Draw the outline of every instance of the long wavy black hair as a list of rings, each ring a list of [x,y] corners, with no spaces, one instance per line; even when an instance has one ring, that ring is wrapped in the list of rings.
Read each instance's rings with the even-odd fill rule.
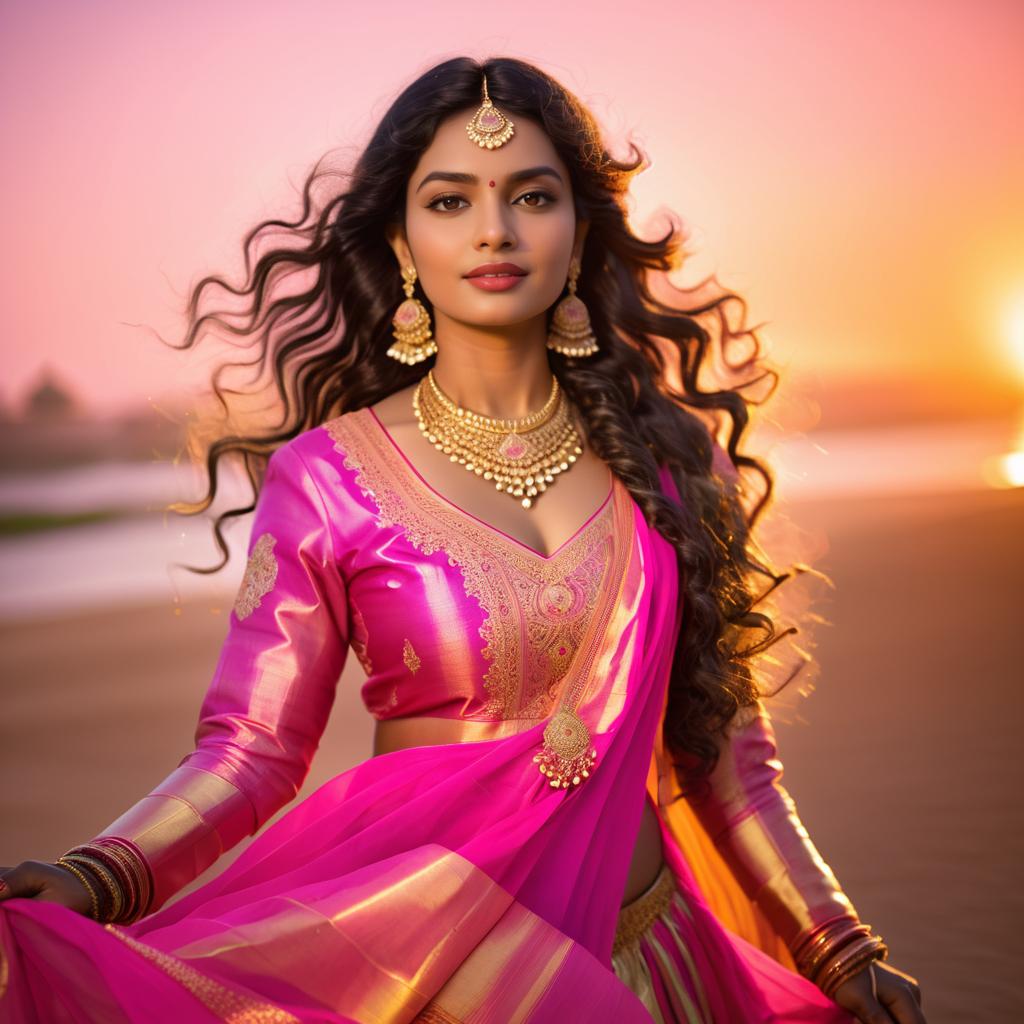
[[[223,386],[220,377],[229,367],[255,367],[270,378],[280,421],[276,429],[222,430],[201,445],[209,480],[207,495],[198,503],[171,506],[190,516],[206,511],[216,496],[218,461],[229,454],[241,462],[255,492],[251,504],[220,513],[212,525],[222,562],[193,572],[216,573],[229,559],[221,524],[254,510],[268,457],[279,445],[337,415],[372,404],[424,376],[433,359],[408,367],[388,357],[392,317],[403,296],[395,255],[386,240],[388,224],[403,220],[407,180],[444,117],[480,103],[482,75],[486,73],[490,97],[500,109],[541,125],[569,170],[577,216],[589,221],[578,286],[598,339],[599,353],[579,360],[549,351],[551,369],[582,416],[588,442],[628,488],[649,523],[676,548],[685,613],[672,668],[664,736],[683,794],[705,790],[719,753],[716,739],[737,714],[766,695],[758,669],[761,655],[796,626],[779,633],[769,612],[754,609],[793,572],[779,573],[757,557],[751,531],[772,499],[773,475],[758,459],[737,451],[752,405],[760,405],[775,389],[780,375],[765,362],[756,329],[745,328],[746,302],[711,276],[690,290],[679,288],[666,277],[683,263],[685,232],[673,214],[664,237],[644,241],[629,227],[625,203],[630,180],[644,168],[645,154],[631,141],[629,159],[615,159],[603,143],[596,120],[570,91],[537,67],[517,59],[457,57],[436,65],[412,81],[390,105],[354,165],[339,171],[319,160],[303,183],[301,215],[295,220],[262,221],[244,239],[245,281],[236,289],[220,276],[208,275],[192,286],[188,300],[189,328],[181,348],[190,348],[207,325],[227,331],[254,358],[223,363],[213,375],[213,391],[226,414],[229,395],[246,394]],[[203,294],[216,285],[244,301],[243,310],[199,312]],[[713,466],[713,441],[726,427],[734,477]],[[714,361],[734,379],[706,389],[699,377]],[[661,490],[658,465],[668,466],[681,496],[681,506]],[[261,241],[277,232],[285,238],[257,255]],[[750,351],[734,362],[729,356],[742,338]],[[740,326],[729,325],[728,306],[741,310]],[[276,287],[293,278],[303,282],[297,290]],[[417,297],[432,311],[429,299],[417,285]],[[744,392],[761,387],[757,400]]]

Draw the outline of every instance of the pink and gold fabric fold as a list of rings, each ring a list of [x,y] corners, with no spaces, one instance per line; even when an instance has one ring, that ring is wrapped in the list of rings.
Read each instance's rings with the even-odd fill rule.
[[[196,747],[162,784],[103,832],[134,843],[154,877],[150,912],[136,921],[101,924],[59,906],[20,898],[0,903],[0,1021],[229,1022],[523,1022],[557,1024],[573,1019],[638,1024],[652,1018],[640,996],[612,970],[612,947],[662,719],[682,607],[675,550],[644,518],[625,486],[615,478],[607,503],[549,559],[470,520],[417,479],[365,409],[301,435],[273,455],[257,504],[247,565],[226,641],[199,719]],[[175,893],[297,794],[322,733],[349,645],[358,633],[361,652],[401,708],[431,693],[441,714],[464,726],[464,741],[403,749],[371,759],[323,785],[258,835],[232,864],[196,890],[172,900]],[[721,925],[702,897],[685,856],[663,822],[666,855],[690,909],[686,936],[715,1020],[848,1022],[810,983]],[[548,727],[570,694],[574,729],[597,754],[590,773],[557,789],[534,760],[547,743],[571,748],[579,735],[553,736]],[[450,659],[459,701],[445,700],[443,669]],[[452,635],[475,650],[447,652]],[[745,815],[728,812],[730,835]]]
[[[191,1019],[177,1000],[153,1000],[169,976],[217,1020],[406,1021],[421,1019],[561,1021],[578,1008],[626,1022],[648,1019],[640,1001],[609,969],[610,947],[644,796],[644,780],[677,625],[675,561],[662,538],[648,530],[624,486],[615,483],[611,562],[617,569],[600,596],[605,611],[574,677],[576,713],[589,731],[598,766],[582,784],[555,789],[533,760],[544,744],[545,719],[498,738],[406,749],[371,759],[325,784],[258,836],[237,860],[207,884],[129,924],[99,924],[58,906],[16,899],[0,907],[5,973],[0,1019],[31,1019],[36,994],[45,990],[47,1011],[60,1004],[74,1020],[151,1021]],[[110,828],[125,833],[149,858],[163,898],[295,794],[332,701],[349,622],[340,612],[347,583],[322,492],[350,481],[332,444],[330,451],[304,449],[306,464],[323,455],[315,481],[293,445],[276,452],[259,497],[246,576],[227,641],[202,713],[197,749],[160,788]],[[88,995],[103,977],[128,979],[113,992]],[[64,942],[77,943],[81,956],[62,956]],[[104,1015],[88,1016],[100,1000]]]

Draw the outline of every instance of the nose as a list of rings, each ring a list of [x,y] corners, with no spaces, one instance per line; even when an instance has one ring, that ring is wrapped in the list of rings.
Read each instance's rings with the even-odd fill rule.
[[[515,247],[516,239],[511,222],[512,214],[507,208],[500,195],[494,194],[484,199],[476,208],[480,211],[477,229],[477,248],[486,248],[494,250]]]

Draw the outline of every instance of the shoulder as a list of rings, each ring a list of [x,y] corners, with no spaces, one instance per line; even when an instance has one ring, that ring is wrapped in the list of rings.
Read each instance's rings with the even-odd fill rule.
[[[365,418],[370,414],[368,409],[359,409],[342,414],[304,431],[279,446],[271,455],[270,461],[279,465],[305,469],[310,474],[322,473],[332,462],[336,462],[339,454],[345,453],[358,433],[365,428]]]
[[[351,524],[363,521],[364,513],[371,513],[374,507],[371,495],[367,495],[364,474],[379,460],[380,432],[368,407],[361,407],[325,421],[300,433],[274,450],[268,468],[268,480],[271,473],[287,477],[290,484],[306,491],[310,499],[317,501],[323,506],[326,515],[337,523]]]

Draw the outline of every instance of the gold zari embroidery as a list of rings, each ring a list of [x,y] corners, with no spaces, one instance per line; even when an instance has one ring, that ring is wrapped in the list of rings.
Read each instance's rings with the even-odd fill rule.
[[[657,878],[648,890],[620,909],[613,946],[613,955],[618,953],[621,949],[638,941],[644,933],[669,906],[676,892],[676,884],[675,877],[667,861],[662,867]]]
[[[404,642],[403,651],[403,660],[407,668],[414,674],[417,672],[421,664],[421,660],[415,652],[410,640],[407,637]]]
[[[350,639],[350,644],[368,678],[373,674],[372,662],[368,653],[368,645],[369,639],[368,632],[364,618],[360,610],[354,603],[350,603],[351,622]]]
[[[449,564],[461,569],[467,594],[475,596],[486,616],[479,629],[484,645],[481,656],[490,663],[482,681],[489,700],[482,714],[497,720],[543,718],[552,713],[560,689],[593,622],[594,610],[610,573],[613,500],[549,560],[484,525],[432,493],[418,479],[414,488],[400,453],[380,434],[380,428],[366,419],[373,413],[365,409],[326,422],[325,427],[348,469],[356,471],[360,488],[375,501],[378,526],[400,525],[410,543],[427,555],[442,550],[449,554]]]
[[[301,1024],[298,1018],[283,1009],[233,991],[180,959],[139,941],[112,924],[105,924],[105,928],[142,956],[153,962],[216,1014],[230,1024]]]
[[[257,540],[247,561],[246,567],[234,607],[238,619],[244,620],[260,605],[262,598],[273,589],[277,578],[278,563],[273,551],[277,539],[270,533],[265,531]]]
[[[410,543],[425,554],[446,551],[450,565],[459,567],[467,594],[475,597],[486,616],[478,629],[485,645],[481,656],[490,663],[482,682],[489,698],[482,713],[494,720],[539,720],[558,712],[545,730],[543,752],[534,759],[553,787],[566,788],[588,777],[597,757],[588,728],[576,712],[591,677],[591,669],[625,576],[632,541],[625,524],[633,518],[630,499],[613,476],[612,493],[599,512],[548,558],[480,521],[434,492],[409,464],[367,407],[325,422],[324,427],[364,494],[373,499],[378,526],[399,526]]]

